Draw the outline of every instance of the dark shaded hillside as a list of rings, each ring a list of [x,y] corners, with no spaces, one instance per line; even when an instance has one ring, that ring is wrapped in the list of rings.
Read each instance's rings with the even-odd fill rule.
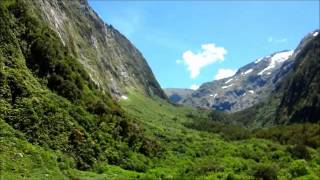
[[[320,119],[320,38],[319,31],[315,31],[311,37],[307,37],[301,45],[300,49],[295,58],[295,62],[293,66],[293,71],[289,74],[287,78],[284,82],[282,86],[278,91],[283,91],[283,97],[279,106],[277,113],[276,122],[281,124],[286,123],[318,122]]]

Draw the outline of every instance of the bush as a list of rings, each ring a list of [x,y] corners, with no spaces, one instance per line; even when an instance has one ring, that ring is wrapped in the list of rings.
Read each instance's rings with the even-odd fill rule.
[[[124,163],[120,165],[122,166],[121,167],[127,170],[131,170],[139,172],[146,172],[148,167],[147,166],[149,162],[147,160],[143,155],[138,155],[134,153],[130,153],[128,159],[125,159]]]
[[[111,111],[109,109],[107,106],[104,102],[100,100],[95,100],[97,101],[89,102],[87,105],[87,109],[89,112],[102,116],[100,115],[106,114]]]
[[[293,177],[298,177],[303,176],[308,174],[307,163],[305,160],[296,160],[291,163],[290,169],[290,173],[291,173]]]
[[[207,162],[203,164],[202,164],[196,168],[196,174],[201,175],[211,172],[220,172],[224,171],[224,167],[216,162]]]
[[[214,110],[212,110],[209,114],[208,116],[209,120],[213,121],[224,122],[225,122],[226,118],[226,115],[222,112]]]
[[[155,141],[150,139],[145,138],[142,143],[142,144],[139,149],[139,152],[145,155],[150,157],[155,156],[160,156],[163,152],[163,148],[158,144],[159,143]]]
[[[258,166],[253,175],[256,179],[269,180],[277,180],[277,172],[275,167],[273,166],[265,165],[262,165]]]
[[[304,145],[296,145],[292,147],[287,148],[289,149],[288,150],[292,155],[294,157],[300,159],[310,159],[311,156],[306,146]]]
[[[8,83],[10,88],[11,94],[12,104],[15,104],[17,98],[23,96],[25,96],[27,93],[26,88],[22,81],[23,80],[18,80],[18,78],[13,76],[9,76],[8,79]]]

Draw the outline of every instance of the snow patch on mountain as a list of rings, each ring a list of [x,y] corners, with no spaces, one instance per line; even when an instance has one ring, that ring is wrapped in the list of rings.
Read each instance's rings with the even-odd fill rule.
[[[263,73],[276,67],[276,65],[282,63],[287,60],[288,60],[291,55],[293,54],[293,50],[291,51],[289,51],[277,53],[272,56],[269,61],[270,61],[269,65],[264,69],[258,73],[258,75],[262,75]]]
[[[234,79],[232,78],[228,80],[224,83],[226,84],[232,81]]]
[[[260,61],[264,59],[262,58],[257,59],[254,63],[256,64],[260,62]]]
[[[313,33],[313,36],[316,37],[319,33],[320,32],[317,32]]]
[[[229,85],[220,87],[223,89],[228,88],[234,85],[232,84]]]
[[[251,73],[253,70],[254,69],[250,69],[246,71],[245,70],[244,75]]]

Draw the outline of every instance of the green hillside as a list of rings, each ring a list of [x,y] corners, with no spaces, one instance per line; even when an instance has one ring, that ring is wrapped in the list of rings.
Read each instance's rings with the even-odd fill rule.
[[[38,18],[37,9],[21,0],[13,1],[1,1],[0,8],[0,38],[1,42],[0,49],[0,118],[4,120],[5,124],[10,126],[18,132],[22,134],[23,140],[46,149],[60,152],[73,159],[71,166],[78,169],[85,170],[94,169],[98,162],[106,162],[130,169],[130,165],[127,161],[131,160],[129,153],[139,156],[152,156],[155,147],[151,147],[143,142],[154,142],[154,140],[146,137],[142,129],[132,118],[128,117],[121,107],[114,102],[110,95],[99,90],[97,86],[92,82],[84,69],[63,45],[57,35]],[[9,149],[1,152],[10,152]],[[1,138],[6,138],[5,133]]]

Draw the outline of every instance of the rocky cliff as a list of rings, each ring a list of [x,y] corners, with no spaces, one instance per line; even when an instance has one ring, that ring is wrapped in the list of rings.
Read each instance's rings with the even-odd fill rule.
[[[158,96],[162,98],[166,97],[143,56],[127,38],[110,25],[104,23],[88,4],[86,0],[70,0],[66,1],[58,0],[33,0],[33,2],[41,11],[42,17],[58,35],[65,46],[80,63],[83,64],[90,77],[95,83],[100,88],[111,93],[115,97],[125,97],[127,90],[134,89],[150,96]]]

